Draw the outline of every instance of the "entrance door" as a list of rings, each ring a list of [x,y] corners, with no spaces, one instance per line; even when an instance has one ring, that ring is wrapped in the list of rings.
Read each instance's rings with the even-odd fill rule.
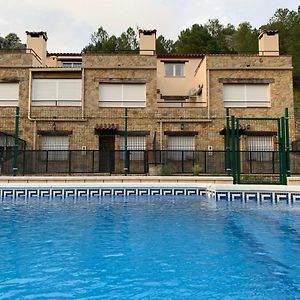
[[[114,157],[115,143],[115,137],[114,135],[106,136],[102,135],[104,136],[99,136],[99,172],[102,173],[113,173],[115,169],[115,161]]]

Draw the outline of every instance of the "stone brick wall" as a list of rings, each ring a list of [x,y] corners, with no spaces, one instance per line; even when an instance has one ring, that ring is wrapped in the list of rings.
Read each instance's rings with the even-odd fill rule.
[[[168,131],[197,131],[195,138],[196,149],[207,150],[207,146],[213,146],[213,150],[224,149],[224,136],[220,136],[220,131],[226,124],[223,102],[223,88],[219,78],[244,78],[273,79],[270,83],[271,108],[247,108],[231,109],[231,114],[246,117],[281,117],[284,113],[284,108],[288,106],[291,117],[294,113],[293,100],[291,62],[290,57],[272,57],[213,55],[207,57],[207,66],[209,70],[208,89],[203,91],[208,99],[209,108],[157,108],[157,86],[156,57],[152,56],[126,55],[105,55],[87,54],[83,56],[84,72],[68,72],[67,75],[76,78],[83,75],[84,92],[83,107],[31,107],[31,120],[28,119],[29,77],[30,55],[24,54],[18,56],[14,54],[0,55],[0,80],[15,80],[20,82],[20,108],[21,112],[20,129],[20,137],[27,141],[27,149],[40,149],[42,136],[36,134],[41,131],[70,131],[70,149],[81,149],[82,146],[86,146],[88,150],[97,150],[99,146],[99,136],[93,131],[97,124],[117,124],[119,130],[124,130],[124,108],[99,108],[99,81],[104,80],[143,80],[146,84],[146,108],[133,108],[129,109],[128,131],[145,131],[150,133],[147,137],[147,148],[151,150],[155,139],[157,150],[162,145],[163,149],[167,148],[167,137],[163,132]],[[15,108],[11,107],[5,108],[0,106],[0,121],[1,131],[13,133]],[[65,78],[65,71],[54,70],[49,72],[38,71],[34,72],[34,78]],[[291,140],[295,138],[295,130],[293,124],[291,124]],[[23,67],[15,68],[13,64],[15,58]],[[119,148],[119,140],[117,136],[115,146]],[[266,130],[271,130],[272,125],[267,125]],[[10,64],[10,68],[2,66]]]
[[[29,53],[21,52],[18,51],[14,52],[2,52],[1,50],[0,55],[0,67],[8,67],[12,68],[23,67],[32,67],[35,63],[35,59],[33,55]]]
[[[215,55],[207,55],[207,68],[210,69],[222,68],[229,69],[242,68],[244,69],[256,67],[257,68],[292,68],[292,61],[291,56],[269,56],[247,55],[242,55],[234,54],[230,55],[226,54],[222,55],[219,54]]]
[[[156,69],[156,56],[130,54],[118,55],[120,54],[108,54],[90,53],[88,54],[84,54],[82,58],[82,63],[84,68],[129,68],[133,69],[138,68],[138,69],[143,68],[152,68]]]
[[[210,69],[210,76],[209,80],[210,86],[210,93],[211,115],[213,117],[225,116],[225,110],[223,104],[223,83],[219,80],[223,78],[240,79],[238,78],[248,79],[270,79],[270,107],[266,108],[234,108],[230,109],[230,113],[238,117],[257,117],[274,118],[283,116],[285,107],[289,109],[289,115],[291,119],[290,126],[290,139],[294,140],[295,136],[294,115],[294,108],[292,78],[292,72],[291,57],[286,56],[280,57],[261,57],[257,56],[253,57],[243,56],[239,57],[227,56],[212,56],[207,59]],[[265,130],[269,130],[267,124]],[[249,67],[245,68],[246,63]]]

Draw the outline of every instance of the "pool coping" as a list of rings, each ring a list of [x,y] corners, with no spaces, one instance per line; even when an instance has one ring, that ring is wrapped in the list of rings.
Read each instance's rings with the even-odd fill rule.
[[[234,179],[230,176],[131,176],[118,176],[112,175],[114,176],[15,176],[0,176],[0,183],[55,183],[121,183],[182,183],[217,184],[232,184]]]

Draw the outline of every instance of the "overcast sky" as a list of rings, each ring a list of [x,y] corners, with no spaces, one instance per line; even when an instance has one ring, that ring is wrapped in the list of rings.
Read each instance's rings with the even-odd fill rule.
[[[145,29],[157,29],[157,35],[163,34],[166,38],[176,39],[181,30],[185,29],[195,23],[204,24],[210,19],[218,18],[222,24],[230,23],[236,26],[241,22],[249,21],[253,27],[259,27],[267,22],[278,8],[286,8],[297,11],[299,2],[295,0],[250,0],[144,0],[37,0],[0,0],[0,36],[4,36],[11,32],[16,32],[25,44],[25,31],[46,31],[48,35],[48,52],[80,52],[83,47],[89,43],[91,34],[101,26],[111,35],[118,35],[129,27]]]

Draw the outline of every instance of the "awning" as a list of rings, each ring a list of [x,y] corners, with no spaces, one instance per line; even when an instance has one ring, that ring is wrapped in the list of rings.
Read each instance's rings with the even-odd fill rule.
[[[118,125],[113,123],[112,124],[108,123],[106,125],[106,123],[104,124],[96,124],[95,128],[94,129],[95,134],[102,135],[116,135],[117,133],[117,129]]]
[[[233,129],[229,128],[227,133],[227,128],[225,127],[221,130],[220,130],[219,134],[222,135],[232,135],[232,130]],[[238,129],[239,130],[235,129],[234,135],[238,135],[237,134],[241,135],[245,135],[246,129],[242,128]]]

